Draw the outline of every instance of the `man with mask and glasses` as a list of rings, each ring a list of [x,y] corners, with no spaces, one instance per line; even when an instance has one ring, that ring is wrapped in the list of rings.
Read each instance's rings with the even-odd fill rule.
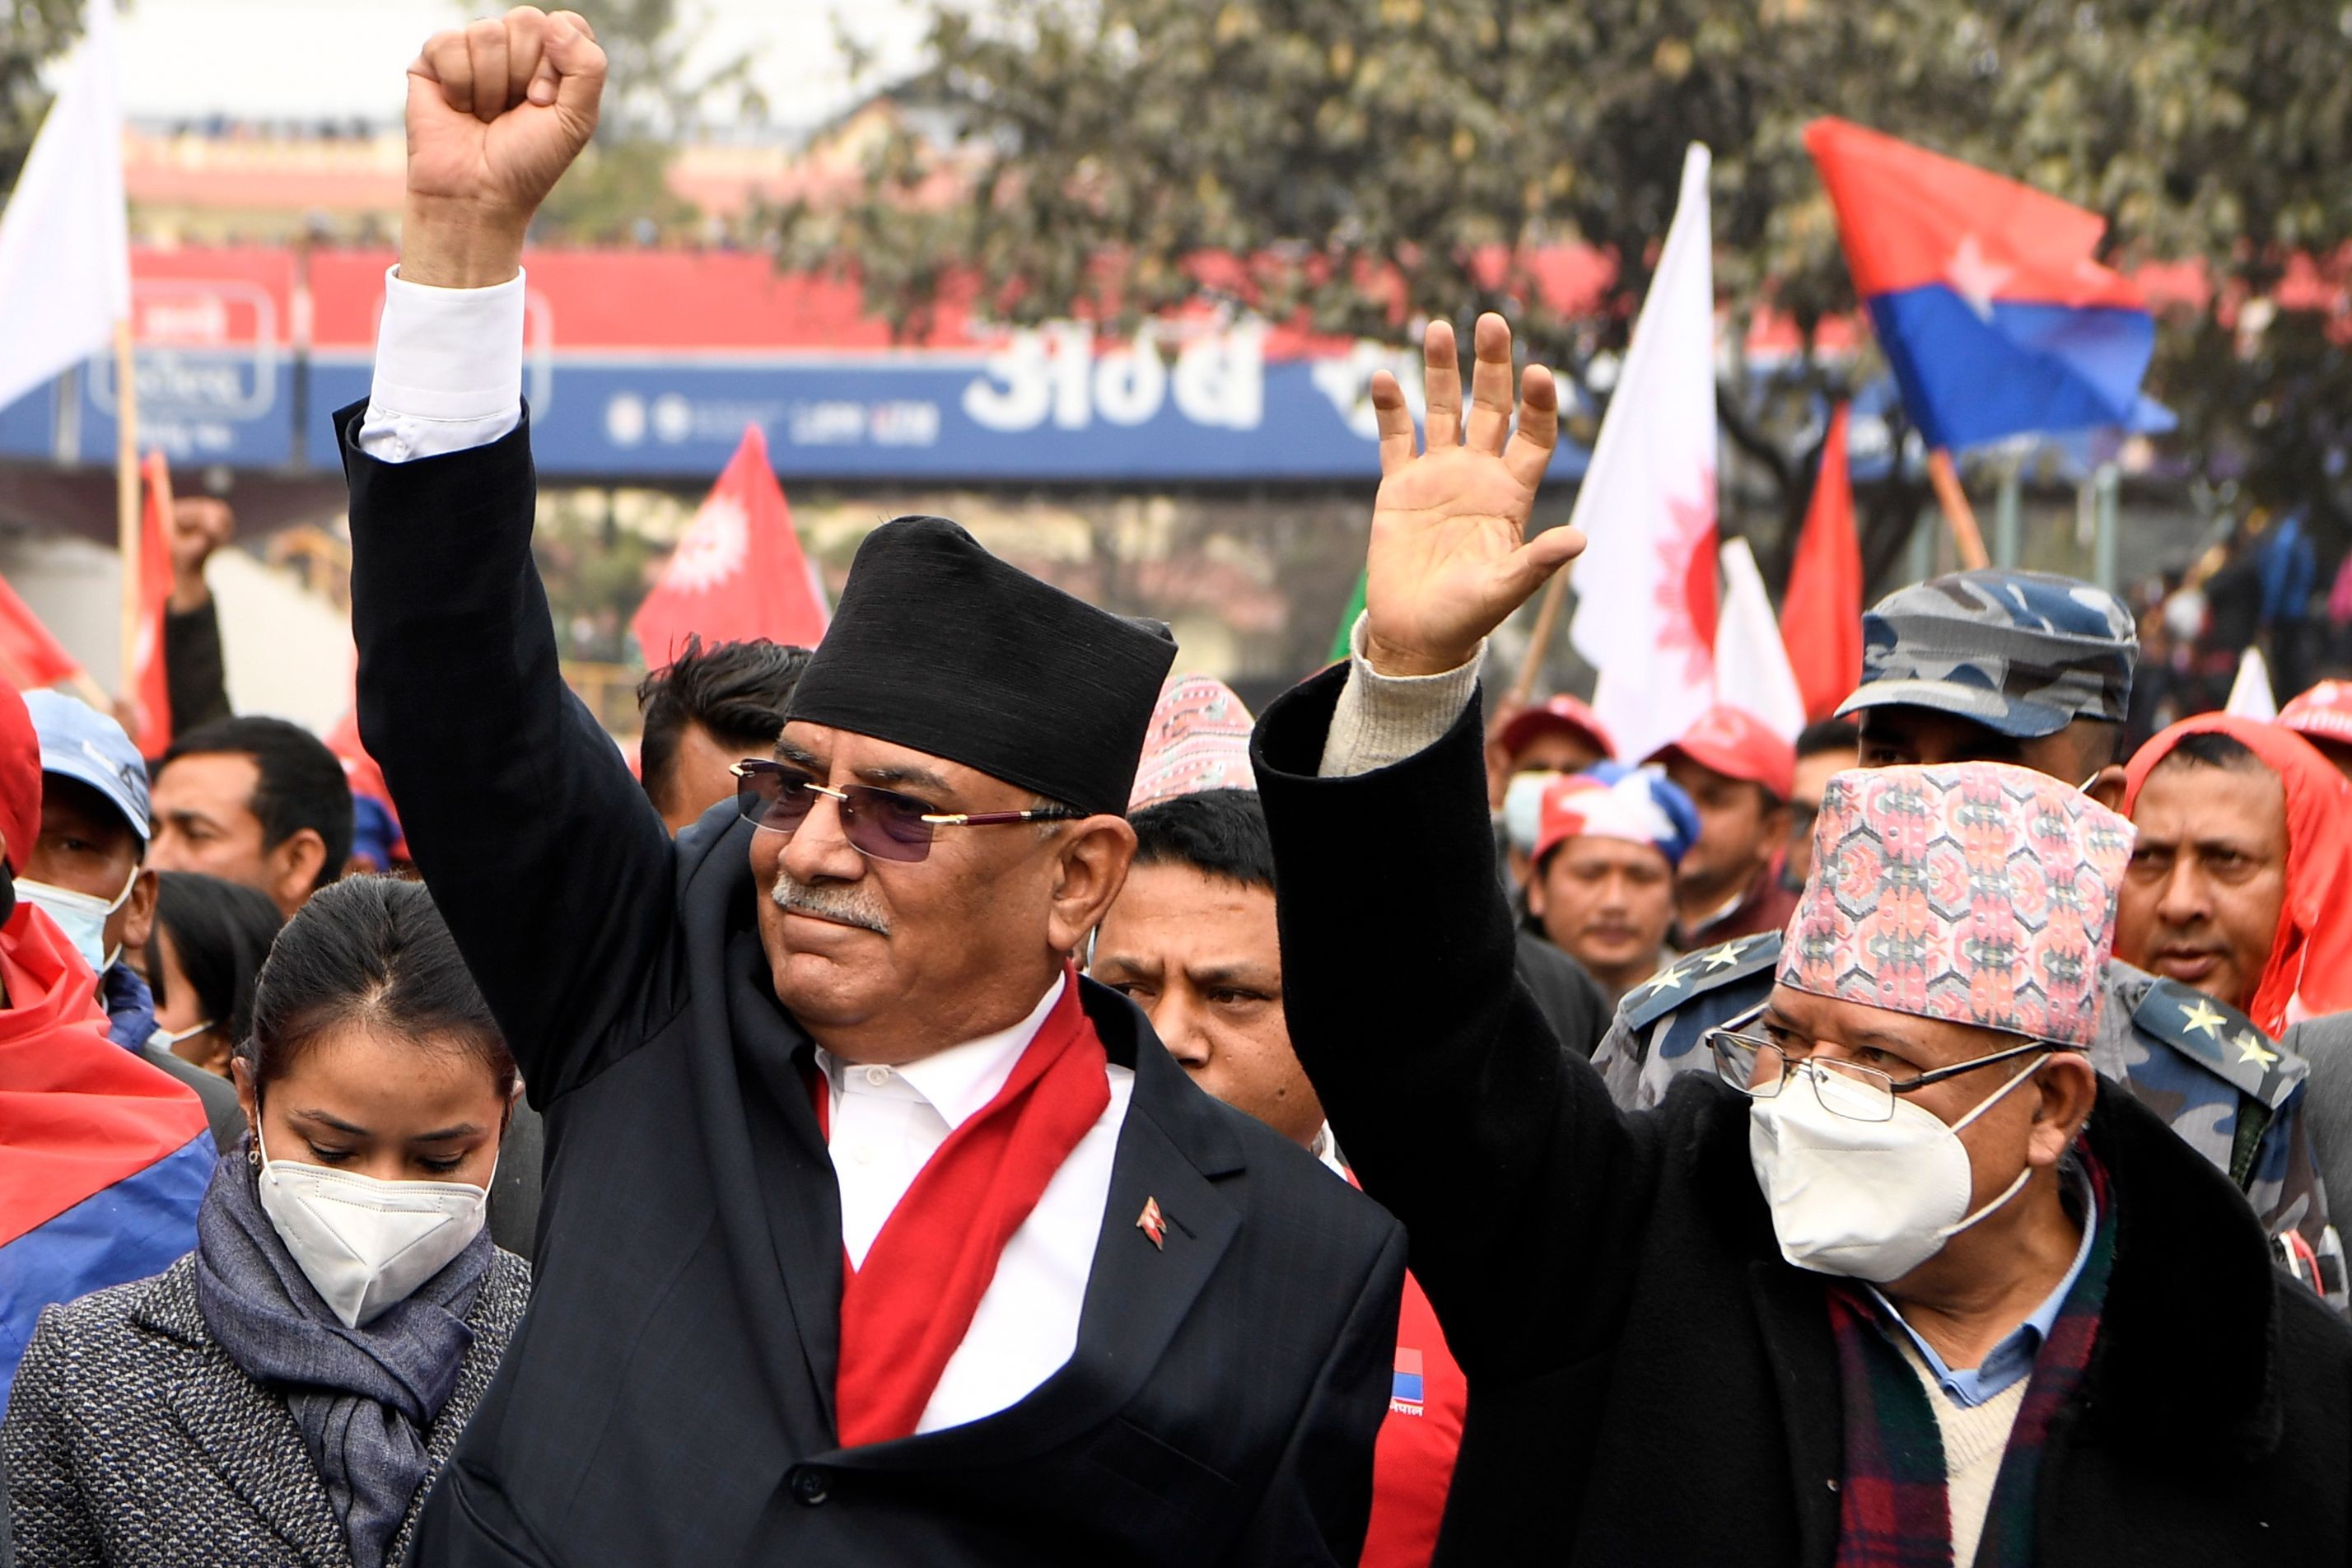
[[[1389,1399],[1404,1244],[1396,1224],[1278,1133],[1193,1087],[1131,1003],[1075,973],[1070,960],[1120,889],[1138,840],[1123,816],[1173,645],[1163,626],[1108,615],[1001,562],[944,518],[898,518],[862,543],[830,627],[796,684],[772,755],[738,763],[736,793],[675,839],[558,669],[556,638],[530,552],[535,487],[521,385],[523,238],[536,207],[593,129],[606,62],[583,18],[525,8],[434,37],[408,76],[409,198],[370,399],[337,418],[352,496],[360,725],[398,801],[413,854],[546,1117],[548,1160],[531,1310],[421,1516],[413,1559],[439,1568],[546,1563],[1203,1565],[1352,1563],[1366,1531],[1373,1444]]]
[[[1428,450],[1421,456],[1395,380],[1375,378],[1383,471],[1352,658],[1278,700],[1259,724],[1253,758],[1274,841],[1291,1039],[1365,1187],[1407,1223],[1419,1276],[1470,1382],[1469,1415],[1438,1561],[1683,1563],[2259,1563],[2340,1557],[2352,1525],[2352,1333],[2276,1268],[2234,1189],[2138,1102],[2089,1068],[2129,825],[2070,785],[2012,764],[1916,764],[1837,779],[1816,826],[1815,863],[1763,1009],[1649,1113],[1620,1110],[1588,1067],[1559,1052],[1510,976],[1510,916],[1495,886],[1474,695],[1485,637],[1582,543],[1570,530],[1524,535],[1558,424],[1549,376],[1526,372],[1514,436],[1509,331],[1495,316],[1478,321],[1473,397],[1465,410],[1450,329],[1433,325],[1426,345]],[[1364,975],[1411,971],[1412,984],[1366,985]],[[1413,920],[1382,918],[1408,888]]]
[[[1861,767],[1982,761],[2027,766],[2121,809],[2126,779],[2116,752],[2132,682],[2137,640],[2130,615],[2111,595],[2071,579],[2007,568],[1954,574],[1895,591],[1865,616],[1863,682],[1839,710],[1859,721]],[[2289,1050],[2263,1059],[2226,1048],[2222,1042],[2251,1026],[2226,1001],[2212,1003],[2188,985],[2112,959],[2102,971],[2106,995],[2089,1057],[2095,1069],[2120,1083],[2245,1193],[2282,1258],[2341,1309],[2346,1303],[2345,1265],[2325,1191],[2303,1124],[2306,1063]],[[1706,1031],[1753,1016],[1762,1005],[1782,948],[1779,931],[1692,952],[1626,998],[1593,1058],[1620,1104],[1634,1110],[1657,1106],[1681,1073],[1707,1070]],[[2221,1013],[2221,1036],[2209,1020]]]

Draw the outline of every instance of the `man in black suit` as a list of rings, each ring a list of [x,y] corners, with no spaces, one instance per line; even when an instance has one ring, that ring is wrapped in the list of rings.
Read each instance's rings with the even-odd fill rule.
[[[394,793],[415,855],[545,1111],[549,1160],[533,1307],[416,1532],[420,1564],[1350,1563],[1365,1530],[1372,1439],[1386,1406],[1403,1248],[1398,1226],[1275,1133],[1193,1089],[1129,1002],[1070,973],[1067,960],[1120,887],[1136,841],[1121,814],[1151,705],[1173,650],[1163,628],[1108,616],[995,560],[943,519],[899,519],[868,540],[773,756],[740,765],[742,791],[672,842],[589,712],[566,692],[530,542],[536,491],[520,392],[521,237],[534,208],[593,130],[604,62],[583,20],[526,10],[434,38],[410,73],[408,206],[370,402],[339,416],[352,496],[360,724]]]

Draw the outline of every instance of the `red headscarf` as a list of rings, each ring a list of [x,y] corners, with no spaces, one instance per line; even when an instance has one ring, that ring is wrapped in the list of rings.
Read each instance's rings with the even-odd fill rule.
[[[2287,838],[2286,888],[2277,933],[2248,1011],[2255,1025],[2274,1037],[2295,1019],[2352,1008],[2352,911],[2343,905],[2352,895],[2352,827],[2342,777],[2320,752],[2300,736],[2275,724],[2214,711],[2171,725],[2143,746],[2126,766],[2126,812],[2131,813],[2150,773],[2189,733],[2221,733],[2253,752],[2281,781],[2285,795]]]

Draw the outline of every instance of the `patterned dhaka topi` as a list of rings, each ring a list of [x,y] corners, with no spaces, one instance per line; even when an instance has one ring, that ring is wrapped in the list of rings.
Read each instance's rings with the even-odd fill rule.
[[[1255,786],[1248,752],[1254,719],[1241,699],[1222,681],[1202,675],[1178,675],[1167,680],[1152,711],[1129,805],[1129,813],[1179,795],[1216,789],[1253,790]]]
[[[1815,827],[1812,872],[1786,934],[1780,982],[1799,990],[1911,1015],[1990,1028],[2066,1046],[2089,1047],[2097,1021],[2101,972],[2111,952],[2116,899],[2134,835],[2129,822],[2059,780],[2012,765],[1973,763],[1846,772],[1832,779]]]

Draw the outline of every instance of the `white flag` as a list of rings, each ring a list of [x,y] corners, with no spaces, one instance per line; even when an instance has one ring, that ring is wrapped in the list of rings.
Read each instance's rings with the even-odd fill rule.
[[[1805,726],[1805,705],[1764,583],[1747,540],[1733,539],[1720,552],[1725,587],[1715,642],[1717,702],[1744,710],[1791,743]]]
[[[0,217],[0,408],[13,403],[81,360],[109,350],[115,322],[129,319],[131,300],[121,151],[122,132],[112,0],[88,0],[86,32]]]
[[[2268,722],[2276,719],[2278,709],[2266,662],[2258,647],[2250,645],[2244,651],[2233,683],[2225,703],[2224,711],[2231,715]]]
[[[1716,420],[1708,150],[1693,142],[1686,155],[1677,208],[1570,519],[1591,542],[1573,570],[1579,604],[1569,632],[1578,652],[1600,672],[1593,706],[1628,761],[1639,760],[1683,732],[1715,700],[1717,574]]]

